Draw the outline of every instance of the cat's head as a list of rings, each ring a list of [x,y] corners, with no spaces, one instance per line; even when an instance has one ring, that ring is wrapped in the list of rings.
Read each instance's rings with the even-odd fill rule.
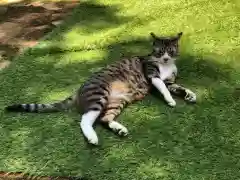
[[[153,40],[153,50],[151,54],[152,58],[152,60],[156,61],[162,64],[167,64],[174,63],[179,53],[179,48],[178,50],[179,45],[179,41],[183,33],[181,32],[180,31],[177,35],[166,37],[160,37],[151,32],[150,34]]]

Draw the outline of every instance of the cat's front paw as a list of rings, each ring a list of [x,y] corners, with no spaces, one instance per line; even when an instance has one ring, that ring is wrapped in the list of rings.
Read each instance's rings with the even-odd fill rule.
[[[196,102],[196,94],[190,90],[186,89],[188,90],[184,90],[186,91],[186,95],[184,99],[189,102],[194,103]]]
[[[176,105],[176,101],[174,100],[172,100],[168,102],[168,105],[172,107],[175,107]]]

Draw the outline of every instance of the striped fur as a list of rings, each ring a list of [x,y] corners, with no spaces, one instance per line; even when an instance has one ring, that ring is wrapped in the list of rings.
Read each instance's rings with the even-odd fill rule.
[[[110,65],[98,72],[94,74],[77,90],[76,94],[60,102],[49,104],[17,104],[6,107],[6,111],[25,112],[35,112],[39,113],[44,112],[55,112],[68,109],[74,107],[83,113],[81,123],[81,127],[84,134],[90,143],[94,144],[98,144],[97,136],[92,126],[96,119],[99,119],[103,122],[109,125],[112,130],[122,135],[127,135],[127,129],[119,123],[115,122],[116,117],[119,115],[126,105],[138,100],[143,99],[149,92],[154,84],[164,96],[169,105],[173,106],[175,102],[170,95],[170,93],[179,94],[185,97],[190,93],[190,98],[195,94],[180,85],[175,85],[175,80],[177,73],[177,69],[175,65],[175,60],[178,55],[178,42],[182,34],[182,33],[169,37],[157,37],[155,34],[151,33],[153,40],[153,49],[152,53],[144,57],[137,57],[127,58]],[[161,81],[165,82],[161,85],[156,84]],[[195,101],[194,96],[192,100],[185,98],[186,100]],[[165,89],[160,86],[167,84]],[[167,92],[169,96],[165,96]],[[152,82],[154,78],[156,81]]]

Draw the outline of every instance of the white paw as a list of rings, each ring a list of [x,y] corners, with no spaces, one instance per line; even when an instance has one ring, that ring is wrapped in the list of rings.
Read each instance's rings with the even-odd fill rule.
[[[92,134],[88,137],[87,138],[89,142],[90,143],[94,145],[98,145],[98,138],[96,134]]]
[[[128,131],[126,127],[125,127],[121,124],[115,121],[111,121],[110,123],[109,121],[109,127],[114,131],[118,133],[119,135],[123,136],[127,136],[128,135]]]
[[[196,94],[193,92],[187,89],[186,91],[185,89],[186,93],[185,100],[189,101],[190,102],[196,102]]]
[[[168,102],[168,105],[172,107],[175,107],[176,105],[176,101],[174,100],[172,100]]]
[[[126,127],[122,127],[121,130],[120,128],[118,134],[122,136],[127,136],[128,135],[128,131]]]

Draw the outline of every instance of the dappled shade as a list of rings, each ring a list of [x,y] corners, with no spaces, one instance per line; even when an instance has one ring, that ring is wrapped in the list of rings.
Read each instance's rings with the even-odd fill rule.
[[[231,4],[222,4],[217,0],[213,7],[208,4],[216,1],[192,0],[179,5],[177,1],[162,1],[158,3],[154,0],[150,1],[146,4],[140,4],[136,1],[87,2],[81,3],[67,21],[44,41],[32,49],[28,50],[18,58],[11,65],[0,72],[1,111],[0,116],[0,131],[1,139],[0,168],[9,171],[22,171],[32,174],[67,175],[82,176],[91,179],[207,179],[239,179],[239,159],[240,135],[238,83],[239,79],[239,59],[240,55],[234,45],[239,41],[238,37],[231,38],[225,31],[239,31],[236,27],[229,27],[227,18],[217,17],[212,18],[212,12],[231,13]],[[150,30],[158,34],[176,31],[184,28],[183,38],[180,45],[181,55],[177,63],[179,67],[179,77],[178,82],[191,89],[198,94],[196,105],[190,105],[178,98],[176,108],[170,108],[160,99],[151,94],[142,101],[132,105],[125,109],[118,119],[129,129],[130,135],[122,139],[100,126],[95,127],[101,142],[99,147],[95,148],[89,147],[84,140],[78,123],[80,116],[75,112],[48,114],[15,114],[2,112],[5,106],[13,103],[24,102],[50,102],[59,100],[74,92],[89,76],[100,68],[121,58],[134,55],[144,55],[151,51],[151,43],[148,37]],[[163,12],[159,10],[170,4],[172,8]],[[218,21],[229,29],[220,29]],[[207,12],[212,23],[206,24]],[[138,9],[142,13],[134,14]],[[168,21],[172,26],[167,27]],[[232,18],[230,25],[236,18]],[[206,34],[210,35],[206,41]]]

